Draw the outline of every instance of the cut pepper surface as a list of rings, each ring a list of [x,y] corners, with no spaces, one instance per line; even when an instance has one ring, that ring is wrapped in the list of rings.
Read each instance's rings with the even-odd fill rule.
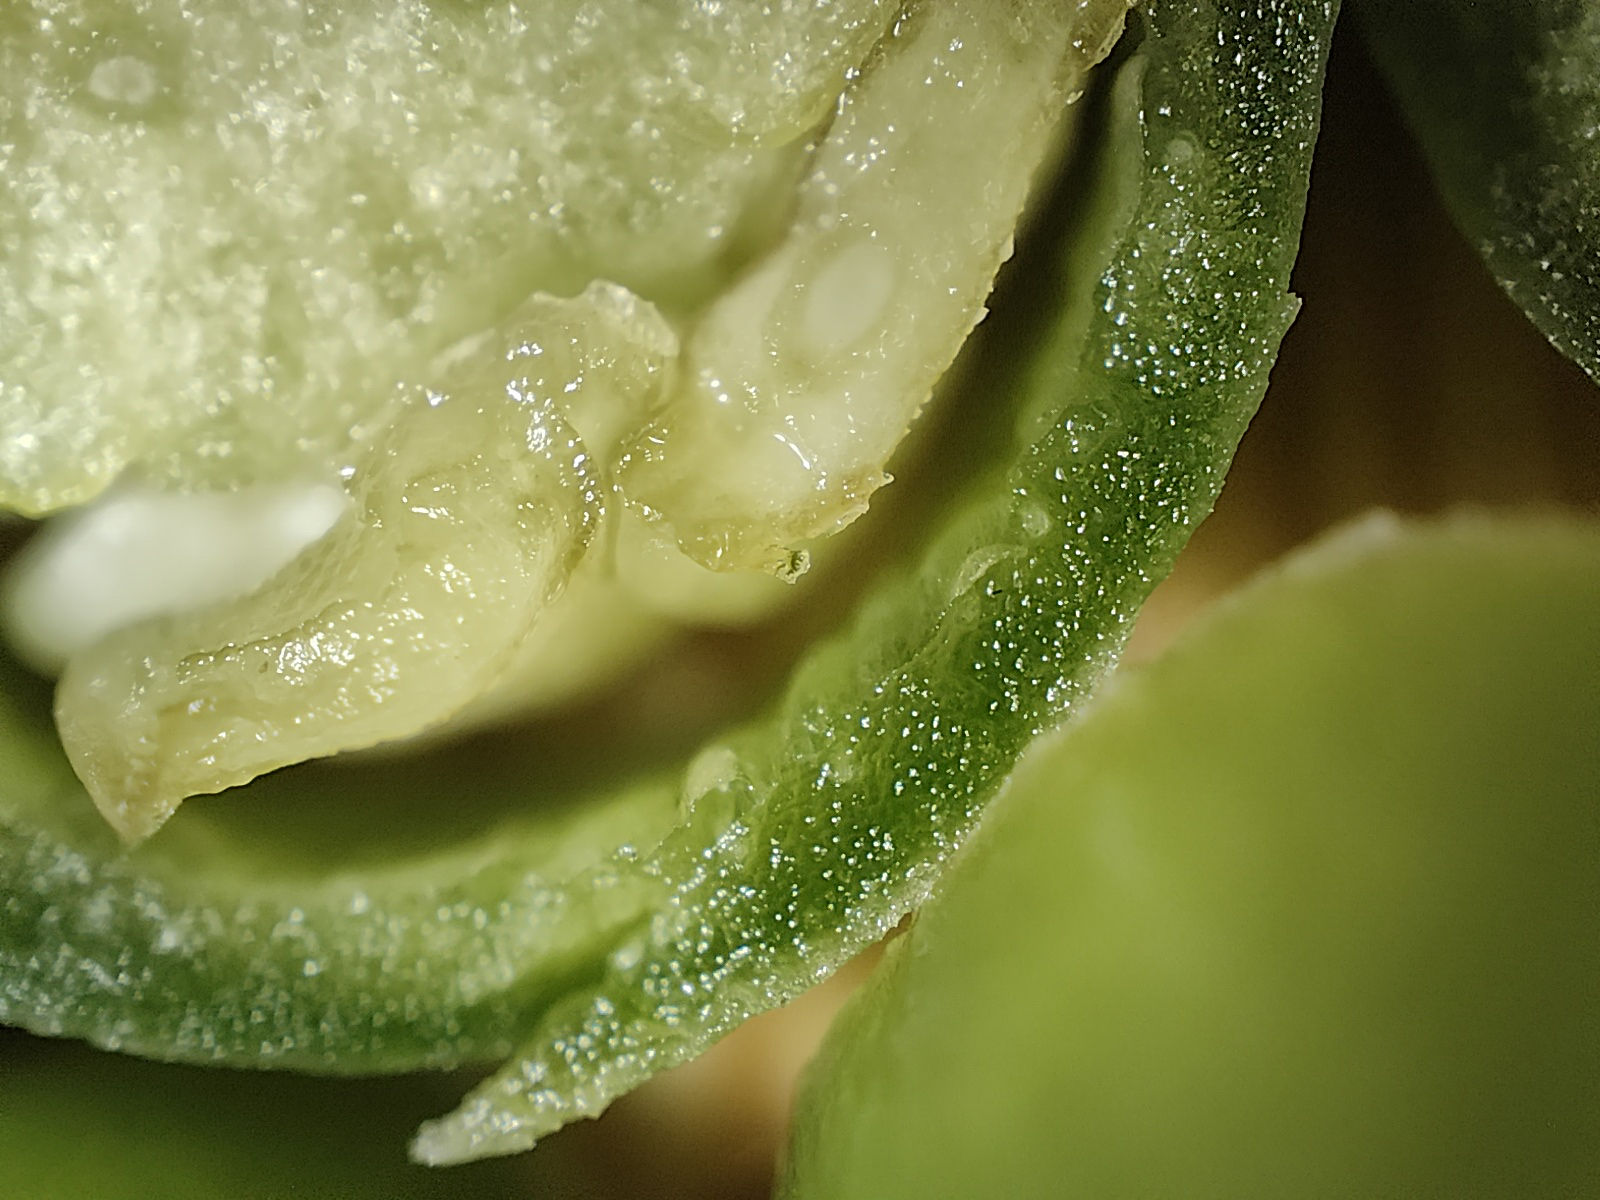
[[[1296,307],[1287,283],[1295,255],[1335,5],[1307,0],[1221,5],[1190,0],[1141,6],[1103,84],[1079,158],[1086,168],[1073,229],[1058,246],[1028,248],[1054,262],[1026,362],[993,395],[994,419],[1015,427],[1001,457],[929,536],[917,567],[877,587],[844,633],[811,651],[768,714],[713,741],[680,769],[541,805],[538,779],[505,784],[527,811],[410,842],[396,835],[347,856],[289,853],[218,811],[187,811],[147,844],[125,851],[93,814],[25,680],[10,681],[0,726],[9,775],[0,798],[0,1015],[13,1024],[159,1058],[335,1072],[379,1072],[505,1058],[454,1114],[424,1126],[412,1149],[422,1161],[444,1163],[518,1150],[702,1049],[752,1015],[789,1000],[886,932],[922,899],[1032,737],[1070,716],[1113,661],[1138,607],[1214,500]],[[310,806],[348,802],[372,781],[354,769],[261,780],[250,787]],[[447,768],[414,778],[452,793]]]

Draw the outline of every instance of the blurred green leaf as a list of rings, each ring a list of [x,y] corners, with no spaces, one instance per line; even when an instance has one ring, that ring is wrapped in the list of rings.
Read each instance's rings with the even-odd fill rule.
[[[1026,759],[977,840],[835,1029],[809,1077],[794,1134],[786,1194],[792,1198],[1419,1195],[1571,1196],[1600,1190],[1600,529],[1530,518],[1403,529],[1375,519],[1300,555],[1248,590],[1149,670],[1120,678],[1090,713]]]

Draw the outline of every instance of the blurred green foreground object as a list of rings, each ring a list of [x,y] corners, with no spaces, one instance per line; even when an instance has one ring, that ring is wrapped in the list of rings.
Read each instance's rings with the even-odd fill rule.
[[[282,1073],[250,1074],[155,1064],[65,1043],[0,1036],[0,1197],[13,1200],[499,1200],[536,1195],[525,1159],[505,1159],[448,1172],[431,1171],[406,1161],[402,1148],[412,1126],[450,1095],[448,1079],[332,1081]],[[558,1173],[547,1170],[541,1180],[565,1196]]]
[[[1572,522],[1460,520],[1416,529],[1374,519],[1303,553],[1243,594],[1153,668],[1122,680],[1085,719],[1030,754],[965,858],[839,1023],[812,1072],[794,1133],[787,1196],[818,1197],[1581,1195],[1600,1186],[1600,611],[1600,529]]]

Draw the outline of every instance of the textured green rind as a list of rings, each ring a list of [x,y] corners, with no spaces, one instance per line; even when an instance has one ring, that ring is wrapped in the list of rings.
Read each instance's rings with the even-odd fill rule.
[[[160,1059],[276,1066],[340,1073],[394,1071],[505,1056],[524,1027],[554,995],[595,974],[594,962],[659,899],[660,885],[605,865],[625,843],[646,850],[666,832],[677,812],[671,789],[643,788],[581,813],[506,824],[440,853],[401,853],[385,865],[295,865],[203,816],[174,824],[174,836],[125,853],[94,815],[48,729],[7,698],[0,702],[0,732],[8,773],[0,816],[0,1019],[44,1034],[65,1035]],[[335,777],[299,784],[300,802],[348,803]]]
[[[1026,759],[984,830],[835,1029],[804,1084],[783,1194],[790,1198],[1441,1195],[1564,1196],[1590,1194],[1600,1169],[1600,1024],[1600,787],[1600,527],[1528,519],[1403,530],[1388,522],[1358,526],[1251,588],[1157,665],[1119,681],[1087,717]]]
[[[794,685],[773,723],[731,746],[719,787],[698,798],[703,811],[727,813],[717,839],[671,836],[651,865],[672,890],[643,937],[618,949],[603,980],[554,1006],[514,1062],[477,1090],[456,1115],[424,1127],[414,1151],[426,1161],[450,1161],[521,1149],[573,1118],[593,1114],[653,1072],[686,1059],[751,1015],[788,1000],[885,932],[925,895],[941,864],[964,840],[1023,746],[1085,696],[1118,650],[1134,611],[1213,501],[1234,448],[1260,398],[1295,305],[1285,291],[1297,244],[1334,5],[1289,3],[1234,7],[1155,3],[1143,9],[1143,42],[1117,82],[1095,216],[1070,257],[1060,325],[1031,379],[1028,432],[1014,465],[938,543],[918,577],[870,605],[852,637],[818,655]]]
[[[1021,448],[936,543],[922,570],[870,603],[850,638],[816,653],[772,718],[700,757],[679,790],[646,789],[583,813],[498,826],[457,847],[298,865],[234,827],[184,812],[148,846],[125,856],[96,828],[45,727],[9,712],[4,737],[11,780],[0,808],[0,1012],[7,1021],[159,1057],[335,1071],[394,1070],[499,1055],[528,1034],[521,1058],[453,1120],[429,1128],[418,1150],[435,1161],[514,1150],[705,1046],[741,1020],[802,991],[918,902],[1029,739],[1072,708],[1112,659],[1136,607],[1212,502],[1294,309],[1286,289],[1301,217],[1332,6],[1283,3],[1242,12],[1160,3],[1141,16],[1143,45],[1116,85],[1098,198],[1064,268],[1070,283],[1030,381]],[[318,779],[333,803],[337,772],[265,784],[289,793]]]
[[[1600,10],[1585,0],[1485,0],[1469,5],[1455,0],[1367,1],[1358,8],[1374,49],[1408,115],[1454,217],[1504,289],[1553,344],[1600,383],[1600,136]]]

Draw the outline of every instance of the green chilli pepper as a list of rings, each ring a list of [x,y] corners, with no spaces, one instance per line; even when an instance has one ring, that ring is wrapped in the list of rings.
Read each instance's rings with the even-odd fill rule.
[[[684,765],[629,771],[627,756],[587,740],[578,753],[619,763],[615,781],[596,768],[578,785],[517,749],[485,762],[440,757],[298,770],[259,780],[234,797],[188,805],[146,842],[126,850],[92,811],[43,714],[38,687],[16,673],[0,715],[9,778],[0,794],[0,1015],[11,1024],[163,1059],[356,1074],[507,1059],[452,1115],[423,1126],[413,1150],[423,1162],[448,1163],[523,1149],[820,980],[923,900],[1032,739],[1074,713],[1114,660],[1140,604],[1213,503],[1296,307],[1287,282],[1296,251],[1335,4],[1320,0],[1235,5],[1153,0],[1130,15],[1123,42],[1083,101],[1069,232],[1024,248],[1036,277],[1021,335],[997,332],[987,359],[981,336],[964,385],[985,410],[966,443],[987,455],[954,496],[941,498],[913,565],[877,583],[844,630],[809,651],[766,714],[714,737]],[[724,521],[692,460],[638,451],[623,474],[694,559],[740,558],[781,573],[804,565],[787,548],[850,517],[882,478],[867,467],[819,510],[790,507],[755,531]],[[110,469],[101,451],[58,477],[35,459],[17,494],[79,495]],[[569,250],[548,253],[575,274],[611,265],[645,288],[649,248]],[[100,81],[112,107],[156,99],[133,64]],[[898,16],[892,37],[967,9],[930,0]],[[651,426],[650,445],[669,445],[706,417],[688,408]],[[1013,3],[1006,19],[1055,27],[1050,4]],[[199,661],[185,649],[129,705]],[[420,822],[378,807],[392,792],[428,810]],[[119,829],[140,838],[171,814],[175,802]],[[616,319],[625,339],[655,322],[629,307]],[[554,404],[539,429],[580,424]],[[80,694],[116,699],[97,673]],[[614,305],[591,290],[572,303]]]

